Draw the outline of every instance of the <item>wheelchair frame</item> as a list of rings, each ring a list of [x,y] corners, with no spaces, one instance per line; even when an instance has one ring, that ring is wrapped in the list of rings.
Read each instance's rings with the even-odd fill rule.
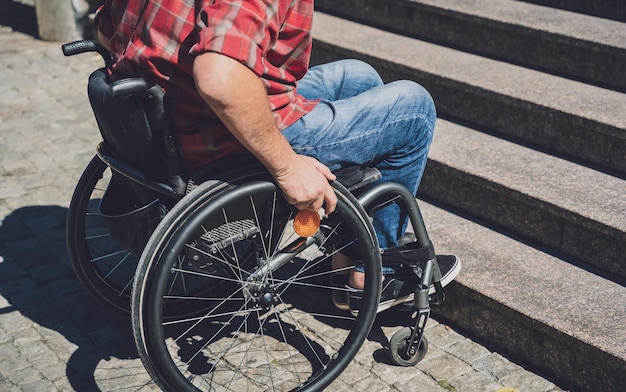
[[[410,313],[407,325],[392,337],[389,349],[392,360],[400,366],[411,366],[423,359],[428,347],[424,332],[430,313],[430,303],[440,304],[444,299],[441,282],[442,276],[419,207],[413,194],[402,185],[390,182],[375,184],[364,189],[360,188],[379,178],[379,173],[370,167],[365,173],[364,179],[346,189],[340,184],[333,184],[339,195],[343,195],[345,208],[354,209],[352,221],[362,220],[363,230],[355,226],[350,229],[362,240],[370,238],[365,257],[370,261],[366,267],[366,286],[377,293],[366,292],[364,311],[358,312],[356,325],[362,325],[353,338],[351,333],[345,342],[357,343],[358,347],[340,347],[335,354],[341,361],[328,360],[334,368],[313,372],[310,378],[299,384],[284,387],[295,390],[317,390],[333,381],[347,365],[365,339],[374,320],[380,291],[380,275],[374,272],[380,265],[380,251],[369,218],[372,213],[396,202],[406,210],[419,244],[427,258],[424,263],[421,276],[415,288],[413,302],[406,305]],[[144,304],[155,300],[146,295],[153,291],[161,293],[159,285],[146,280],[155,276],[168,279],[165,272],[157,270],[162,252],[177,253],[168,248],[169,244],[193,229],[186,226],[194,217],[190,214],[184,221],[176,216],[167,219],[180,229],[172,229],[161,223],[144,248],[134,280],[132,302],[133,327],[138,349],[146,368],[156,382],[164,389],[173,390],[202,388],[202,383],[193,385],[168,368],[173,360],[158,340],[168,339],[162,335],[161,327],[153,329],[151,324],[171,316],[162,315],[158,305]],[[174,201],[174,206],[167,216],[176,213],[188,214],[187,210],[212,211],[211,203],[221,203],[229,209],[227,196],[236,199],[240,195],[253,199],[257,194],[278,192],[265,180],[258,181],[266,176],[257,170],[258,164],[253,163],[245,167],[256,173],[250,175],[253,182],[238,183],[245,170],[236,170],[223,181],[208,181],[189,193],[178,185],[173,185],[151,178],[110,152],[106,141],[97,145],[96,156],[108,168],[132,182]],[[321,240],[314,236],[296,241],[285,251],[264,260],[264,264],[248,274],[242,291],[251,292],[257,289],[257,284],[297,258],[301,251]],[[66,56],[93,51],[98,52],[109,67],[112,60],[105,48],[91,41],[78,41],[63,45],[63,51]],[[152,87],[144,79],[127,79],[110,85],[110,92],[112,96],[142,93]],[[268,288],[258,288],[258,294],[248,294],[255,306],[266,312],[275,305],[278,295]],[[82,217],[74,216],[68,223],[68,237],[76,235],[71,231]],[[108,294],[98,293],[97,286],[83,281],[98,298]],[[84,263],[80,255],[71,256],[73,264]],[[103,276],[94,278],[78,273],[80,279],[107,279]],[[76,193],[84,197],[85,191],[78,182]],[[433,296],[428,293],[432,284],[436,290]],[[96,172],[103,168],[92,161]],[[178,207],[184,199],[187,206]],[[176,230],[186,233],[178,235]],[[332,231],[325,240],[333,236]],[[147,254],[146,248],[154,252]],[[73,215],[81,214],[82,210]]]

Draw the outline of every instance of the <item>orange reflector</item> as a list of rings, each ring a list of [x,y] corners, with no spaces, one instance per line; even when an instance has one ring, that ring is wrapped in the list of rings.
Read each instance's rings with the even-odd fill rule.
[[[294,230],[299,236],[304,237],[309,237],[316,233],[319,228],[320,224],[320,218],[319,213],[314,211],[308,210],[300,210],[296,215],[293,222]]]

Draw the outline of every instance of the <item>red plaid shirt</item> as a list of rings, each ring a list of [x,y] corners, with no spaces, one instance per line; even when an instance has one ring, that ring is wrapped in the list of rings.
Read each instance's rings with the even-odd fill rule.
[[[162,86],[166,91],[166,99],[176,127],[181,154],[189,169],[211,162],[221,157],[242,151],[242,147],[211,110],[196,90],[192,74],[194,56],[209,51],[218,52],[242,62],[258,75],[265,84],[277,126],[282,130],[313,109],[317,101],[308,101],[296,93],[297,81],[303,77],[308,68],[312,40],[310,34],[313,12],[313,0],[207,0],[200,2],[196,0],[106,0],[97,15],[96,21],[101,32],[111,39],[111,50],[116,60],[112,68],[114,77],[141,76]]]

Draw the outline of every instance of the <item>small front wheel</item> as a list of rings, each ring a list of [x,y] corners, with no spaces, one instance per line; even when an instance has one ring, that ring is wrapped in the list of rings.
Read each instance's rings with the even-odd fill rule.
[[[412,356],[407,351],[408,346],[409,346],[412,333],[412,329],[409,327],[405,327],[395,333],[392,337],[389,344],[389,351],[392,361],[397,365],[407,367],[413,366],[422,360],[425,356],[428,350],[428,343],[426,337],[423,337],[418,348]]]

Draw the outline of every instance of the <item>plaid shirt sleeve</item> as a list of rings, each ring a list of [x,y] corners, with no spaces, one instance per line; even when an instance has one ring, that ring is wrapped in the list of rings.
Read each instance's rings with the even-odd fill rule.
[[[191,50],[191,54],[195,55],[209,51],[218,52],[233,58],[245,64],[259,76],[267,76],[288,82],[292,82],[302,77],[306,71],[311,42],[309,34],[313,6],[312,1],[302,1],[294,9],[292,0],[220,0],[216,1],[206,1],[198,13],[196,24],[198,31],[198,40]]]

